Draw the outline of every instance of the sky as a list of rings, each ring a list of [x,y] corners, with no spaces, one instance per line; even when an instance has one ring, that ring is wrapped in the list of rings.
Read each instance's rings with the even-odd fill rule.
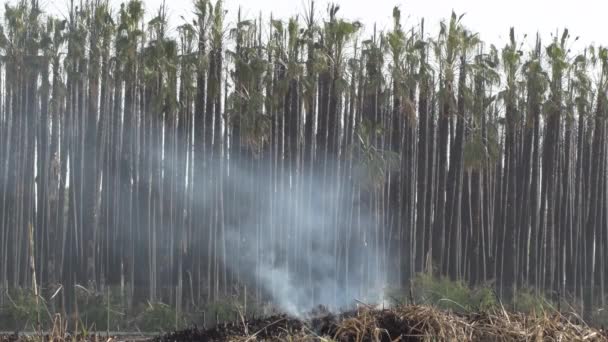
[[[390,29],[392,22],[392,9],[395,5],[400,7],[406,28],[418,24],[424,17],[428,34],[437,34],[439,20],[450,17],[452,9],[458,14],[465,14],[463,21],[464,25],[473,32],[478,32],[484,41],[501,46],[506,45],[510,26],[514,26],[520,41],[524,34],[528,34],[527,43],[533,46],[535,33],[540,32],[544,41],[548,41],[555,32],[567,27],[573,37],[580,36],[580,40],[572,45],[575,49],[591,43],[608,46],[608,23],[605,18],[608,11],[608,0],[420,0],[334,0],[341,8],[338,14],[346,18],[361,21],[369,33],[376,22],[378,29]],[[293,15],[304,13],[310,0],[225,0],[225,7],[228,11],[227,18],[228,23],[234,23],[239,5],[243,10],[244,17],[258,17],[260,12],[265,17],[269,17],[271,13],[277,18],[287,18]],[[192,17],[193,0],[166,0],[172,24],[176,26],[183,22],[181,15],[188,19]],[[48,11],[65,13],[67,0],[42,0]],[[143,0],[150,15],[159,7],[163,0]],[[316,0],[317,14],[326,15],[327,0]],[[110,0],[117,9],[121,0]]]

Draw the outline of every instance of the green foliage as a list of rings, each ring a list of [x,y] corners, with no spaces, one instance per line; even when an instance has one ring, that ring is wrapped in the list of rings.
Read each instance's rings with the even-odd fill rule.
[[[183,316],[176,314],[175,308],[163,303],[152,303],[148,302],[147,305],[139,315],[136,320],[136,325],[140,330],[148,332],[164,332],[169,331],[183,327],[186,325]]]
[[[531,314],[542,314],[546,312],[555,311],[555,305],[548,299],[544,295],[535,293],[534,290],[525,288],[517,291],[514,296],[513,301],[513,307],[516,311]]]
[[[7,329],[15,329],[19,330],[30,329],[36,329],[38,326],[43,327],[48,327],[50,320],[46,306],[46,304],[41,297],[37,299],[32,291],[28,289],[15,289],[6,292],[3,296],[6,296],[5,307],[2,308],[3,316],[7,317],[7,322],[1,322],[0,328]]]
[[[446,277],[435,277],[429,274],[418,274],[414,280],[415,298],[416,303],[435,305],[440,308],[457,311],[484,311],[493,309],[499,305],[494,291],[488,286],[483,286],[472,288],[462,281],[453,281]],[[528,314],[542,314],[556,311],[558,306],[544,295],[535,293],[532,289],[524,288],[518,290],[510,301],[501,303],[506,307],[512,309],[516,312],[520,312]],[[570,307],[568,303],[562,301],[562,308]]]
[[[492,164],[500,157],[501,147],[497,130],[493,126],[489,126],[487,132],[487,136],[484,138],[480,129],[474,130],[472,136],[465,144],[463,150],[464,165],[466,169],[475,169],[480,170]]]
[[[608,327],[608,309],[604,308],[600,308],[595,310],[594,309],[590,324],[593,326],[595,326]]]
[[[108,293],[96,293],[84,291],[77,291],[77,299],[80,310],[79,317],[84,327],[92,327],[98,331],[113,330],[118,331],[125,328],[126,324],[122,324],[125,320],[126,315],[125,310],[122,304],[122,300],[119,288],[111,288]]]
[[[446,277],[437,278],[429,274],[419,274],[414,281],[415,296],[418,298],[417,302],[435,305],[443,309],[458,311],[472,311],[489,310],[497,305],[496,298],[491,288],[484,286],[477,288],[472,288],[462,281],[453,281]]]
[[[457,281],[452,281],[445,277],[435,278],[431,275],[427,274],[419,274],[414,282],[417,293],[423,300],[444,309],[451,309],[457,311],[465,310],[471,296],[470,290],[463,282]]]
[[[495,293],[489,286],[482,286],[473,290],[473,296],[472,301],[473,303],[472,308],[478,311],[487,311],[497,307],[498,304]]]
[[[236,307],[233,301],[229,299],[219,299],[207,305],[205,308],[206,313],[212,321],[216,320],[220,322],[230,321],[234,321],[236,313]]]
[[[389,173],[398,169],[399,165],[399,155],[392,151],[379,149],[374,142],[375,138],[383,134],[384,130],[381,125],[364,119],[358,128],[356,133],[359,141],[358,145],[359,149],[358,157],[361,168],[359,174],[359,180],[364,188],[371,189],[376,189],[382,186],[386,180]]]
[[[466,142],[464,146],[463,156],[464,160],[464,164],[465,168],[470,169],[481,169],[484,167],[486,158],[487,150],[483,141],[480,136],[475,136],[474,138]]]
[[[212,302],[208,303],[202,308],[205,313],[206,321],[209,322],[215,322],[217,318],[217,322],[232,322],[236,320],[240,320],[242,315],[246,317],[261,317],[265,315],[264,305],[254,297],[249,295],[246,295],[244,291],[239,291],[229,296],[224,296]]]

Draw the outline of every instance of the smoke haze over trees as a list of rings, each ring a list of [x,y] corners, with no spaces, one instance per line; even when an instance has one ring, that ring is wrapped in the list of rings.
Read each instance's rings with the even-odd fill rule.
[[[431,272],[475,285],[491,283],[504,298],[523,288],[582,299],[587,315],[595,304],[605,306],[608,256],[608,181],[606,117],[608,113],[608,49],[597,46],[570,52],[574,39],[567,30],[554,37],[523,38],[512,29],[505,46],[488,46],[466,28],[466,18],[454,14],[442,23],[440,32],[426,32],[424,22],[404,28],[399,8],[394,8],[392,29],[367,36],[358,22],[341,17],[338,5],[318,8],[311,2],[306,13],[289,19],[239,17],[235,25],[226,25],[221,1],[195,0],[192,16],[170,30],[165,8],[155,9],[152,21],[144,20],[144,2],[133,0],[113,9],[103,0],[69,4],[68,18],[46,16],[37,0],[21,0],[6,3],[0,34],[0,289],[38,287],[60,310],[73,311],[76,284],[97,292],[118,287],[131,307],[139,302],[167,302],[184,312],[244,290],[259,300],[270,300],[289,313],[300,313],[322,303],[337,308],[359,300],[379,300],[385,288],[407,288],[415,273]]]

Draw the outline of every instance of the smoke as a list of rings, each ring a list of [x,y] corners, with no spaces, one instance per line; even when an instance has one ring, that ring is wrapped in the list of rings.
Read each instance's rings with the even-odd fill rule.
[[[194,165],[194,174],[188,185],[196,185],[197,191],[193,194],[194,209],[205,213],[205,222],[194,222],[195,229],[206,231],[211,239],[207,241],[184,241],[189,247],[203,249],[197,255],[210,259],[204,261],[205,265],[216,263],[215,254],[220,260],[219,271],[207,273],[220,278],[224,268],[229,272],[227,286],[247,286],[248,294],[255,294],[257,299],[269,301],[281,311],[296,316],[304,316],[320,305],[334,311],[341,311],[352,307],[359,301],[370,304],[383,302],[388,270],[395,269],[388,259],[390,234],[380,218],[373,215],[377,208],[372,208],[369,189],[359,189],[360,177],[349,177],[332,162],[328,162],[319,170],[294,170],[273,160],[240,160],[232,155],[229,160],[209,159]],[[162,176],[183,186],[183,169],[189,163],[176,157],[175,164],[165,163]],[[165,228],[157,230],[159,243],[156,247],[160,255],[170,255],[170,242],[183,243],[172,237],[172,229]],[[161,270],[160,278],[169,279],[174,276]],[[364,172],[356,167],[351,174],[356,175]],[[162,151],[153,154],[159,160],[163,158]],[[154,192],[160,191],[156,184],[149,184]],[[137,244],[143,246],[148,242],[143,240]],[[173,215],[182,215],[181,209]]]
[[[386,260],[380,251],[382,230],[368,214],[370,210],[356,192],[352,182],[336,176],[335,167],[327,167],[324,178],[307,174],[296,174],[285,171],[273,175],[271,167],[253,170],[231,162],[231,169],[223,184],[225,193],[232,194],[228,202],[232,208],[226,222],[226,255],[224,263],[233,274],[237,274],[242,282],[268,296],[277,307],[287,313],[298,316],[309,312],[320,304],[334,311],[354,306],[355,300],[376,303],[382,300],[386,277]]]

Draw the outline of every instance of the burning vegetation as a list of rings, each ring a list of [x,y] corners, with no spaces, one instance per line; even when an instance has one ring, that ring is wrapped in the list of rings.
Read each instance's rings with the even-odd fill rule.
[[[155,340],[159,342],[180,341],[349,341],[357,342],[370,341],[543,341],[608,341],[608,332],[587,327],[576,315],[570,317],[558,314],[510,314],[503,310],[474,313],[458,313],[442,310],[428,306],[403,306],[391,309],[376,309],[365,307],[338,315],[315,315],[305,320],[294,319],[287,316],[274,316],[263,319],[221,325],[213,329],[203,331],[194,329],[168,334]]]
[[[321,307],[303,318],[295,318],[284,314],[249,320],[242,317],[240,321],[220,324],[210,329],[200,329],[196,327],[170,333],[153,338],[125,335],[121,336],[99,335],[84,332],[72,335],[65,330],[61,320],[57,321],[52,331],[47,335],[43,333],[27,336],[16,334],[0,337],[0,342],[20,342],[44,340],[53,341],[127,341],[154,342],[227,341],[243,342],[248,341],[314,341],[325,342],[329,341],[360,342],[426,341],[587,341],[595,342],[608,341],[608,332],[602,329],[595,329],[588,326],[574,313],[568,315],[543,313],[539,314],[512,314],[503,309],[475,313],[447,311],[430,306],[407,305],[388,309],[384,309],[361,305],[358,309],[340,314],[333,314]]]

